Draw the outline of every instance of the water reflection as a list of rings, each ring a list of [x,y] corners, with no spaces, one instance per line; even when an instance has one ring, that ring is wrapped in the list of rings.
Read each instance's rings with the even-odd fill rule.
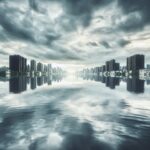
[[[30,77],[30,78],[26,76],[22,76],[24,75],[21,76],[13,77],[9,79],[9,89],[10,93],[17,93],[15,94],[23,92],[27,90],[27,84],[30,84],[30,88],[33,90],[37,88],[37,86],[42,86],[44,84],[52,85],[52,81],[56,82],[60,82],[61,81],[63,77],[59,75],[47,76],[38,76]]]
[[[128,77],[127,82],[127,89],[129,92],[140,93],[144,93],[144,80],[141,80],[137,78],[133,78],[129,79]]]
[[[31,89],[36,89],[37,84],[36,79],[37,81],[37,77],[33,77],[31,78],[31,82],[30,86],[31,84]]]
[[[115,89],[115,87],[120,85],[121,80],[125,82],[126,82],[127,86],[127,91],[137,93],[137,94],[140,93],[144,93],[144,85],[145,81],[141,79],[137,78],[139,77],[134,76],[131,78],[126,78],[114,77],[106,76],[102,76],[86,75],[88,76],[84,76],[83,79],[86,80],[93,80],[97,82],[100,82],[105,83],[106,87],[108,87],[112,89]],[[149,86],[150,80],[147,80],[147,86],[148,84]]]
[[[12,78],[9,80],[9,88],[10,92],[17,93],[19,93],[27,90],[27,80],[26,76],[18,76],[20,77]]]
[[[0,92],[1,96],[0,103],[0,150],[77,150],[149,150],[150,144],[150,92],[149,94],[150,87],[145,85],[145,93],[137,95],[133,93],[141,91],[141,90],[134,88],[138,85],[143,88],[143,80],[126,78],[122,79],[113,77],[87,77],[83,80],[76,81],[69,84],[64,80],[56,86],[49,86],[55,81],[62,81],[59,77],[53,77],[49,78],[45,76],[40,79],[39,77],[32,77],[30,78],[22,76],[16,78],[12,78],[9,82],[0,82],[1,89]],[[11,85],[14,86],[21,93],[19,94],[6,93],[6,89]],[[29,92],[21,92],[21,90],[30,89]],[[126,91],[128,85],[131,89],[131,92]],[[86,80],[92,80],[97,82],[90,82]]]

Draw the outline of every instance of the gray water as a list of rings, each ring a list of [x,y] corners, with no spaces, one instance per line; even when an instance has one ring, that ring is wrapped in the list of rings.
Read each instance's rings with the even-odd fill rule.
[[[138,94],[127,91],[126,82],[121,81],[120,86],[118,86],[113,90],[105,86],[105,84],[98,82],[72,78],[67,78],[59,82],[54,82],[51,84],[44,84],[32,90],[29,83],[25,91],[18,93],[10,93],[9,82],[0,82],[0,150],[150,150],[150,86],[145,84],[145,92]]]

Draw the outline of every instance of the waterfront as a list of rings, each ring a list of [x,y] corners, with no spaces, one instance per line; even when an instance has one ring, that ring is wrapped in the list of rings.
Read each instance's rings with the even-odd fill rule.
[[[0,82],[1,91],[0,92],[1,99],[0,100],[0,150],[45,150],[49,149],[54,150],[118,150],[130,150],[134,149],[139,150],[149,150],[150,144],[150,99],[149,101],[150,93],[150,86],[145,83],[145,92],[139,94],[128,92],[126,89],[126,83],[121,81],[119,86],[117,86],[115,90],[108,88],[103,83],[99,82],[82,80],[83,79],[66,78],[60,82],[52,82],[52,85],[44,84],[33,90],[31,89],[29,84],[26,91],[19,94],[9,93],[9,82]]]

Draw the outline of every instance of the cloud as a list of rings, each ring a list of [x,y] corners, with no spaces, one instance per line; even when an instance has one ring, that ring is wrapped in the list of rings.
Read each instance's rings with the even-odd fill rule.
[[[108,49],[108,48],[112,48],[111,47],[108,42],[104,41],[101,41],[100,44],[104,46],[104,47]]]
[[[7,50],[7,54],[2,56],[1,63],[5,62],[8,65],[7,55],[14,54],[19,54],[31,59],[38,59],[38,61],[53,62],[64,62],[89,64],[93,63],[102,64],[113,54],[114,59],[124,55],[128,55],[130,50],[134,52],[131,42],[134,41],[134,49],[137,45],[138,50],[138,42],[135,47],[135,39],[140,38],[139,32],[146,34],[148,34],[149,17],[148,4],[149,4],[148,0],[144,0],[144,4],[139,0],[132,0],[130,5],[129,0],[125,1],[121,0],[66,0],[29,0],[23,1],[15,0],[11,1],[1,0],[0,3],[0,49],[6,52]],[[147,30],[143,28],[147,26]],[[134,31],[134,35],[130,34]],[[148,44],[145,48],[148,49]],[[102,55],[101,59],[98,58]],[[148,39],[148,36],[144,37]]]
[[[29,0],[29,4],[32,9],[36,11],[39,11],[39,8],[37,0]]]
[[[129,40],[121,39],[118,41],[119,46],[121,47],[125,47],[127,45],[131,43]]]
[[[95,10],[104,6],[112,2],[111,1],[111,0],[79,0],[60,0],[62,1],[56,0],[51,0],[48,2],[54,2],[61,3],[62,6],[64,10],[64,16],[67,17],[63,19],[68,19],[68,21],[73,20],[70,23],[81,25],[85,27],[89,26],[92,19],[93,14]],[[40,8],[41,9],[43,8],[40,6],[42,3],[42,1],[38,0],[29,0],[29,2],[30,8],[31,8],[35,11],[40,12]],[[47,2],[47,0],[43,1],[46,2]]]
[[[133,31],[137,29],[139,30],[144,28],[142,27],[146,27],[145,26],[150,24],[150,13],[149,11],[150,1],[148,0],[118,0],[118,5],[121,9],[124,14],[128,16],[127,17],[125,21],[121,25],[122,29],[127,30],[125,31],[130,30],[128,31],[132,30],[133,30]]]
[[[77,21],[78,22],[85,27],[89,26],[90,22],[91,22],[93,13],[95,10],[108,4],[112,1],[110,0],[81,0],[83,1],[79,0],[63,0],[63,5],[67,14],[70,14],[70,17],[73,17],[75,22]]]
[[[19,38],[27,40],[31,41],[30,40],[34,41],[34,39],[32,35],[32,34],[29,29],[27,29],[24,25],[19,23],[20,22],[16,22],[18,21],[17,18],[15,18],[14,20],[14,15],[16,15],[16,17],[18,17],[17,16],[22,14],[21,10],[20,12],[19,10],[17,13],[15,9],[10,9],[10,8],[7,10],[3,8],[1,8],[0,13],[0,24],[7,33],[16,37]],[[9,11],[9,15],[7,14]]]
[[[99,45],[95,42],[90,42],[86,45],[94,46],[94,47]]]

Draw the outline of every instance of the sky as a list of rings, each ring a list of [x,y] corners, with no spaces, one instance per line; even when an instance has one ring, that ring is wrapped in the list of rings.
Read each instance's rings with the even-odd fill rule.
[[[126,57],[138,53],[146,55],[146,62],[149,63],[150,57],[150,1],[148,0],[0,0],[0,65],[8,65],[8,55],[19,54],[29,59],[34,59],[46,63],[51,63],[65,65],[70,65],[70,68],[74,67],[79,69],[79,66],[94,65],[102,65],[106,61],[114,58],[119,62],[125,64],[126,62]]]

